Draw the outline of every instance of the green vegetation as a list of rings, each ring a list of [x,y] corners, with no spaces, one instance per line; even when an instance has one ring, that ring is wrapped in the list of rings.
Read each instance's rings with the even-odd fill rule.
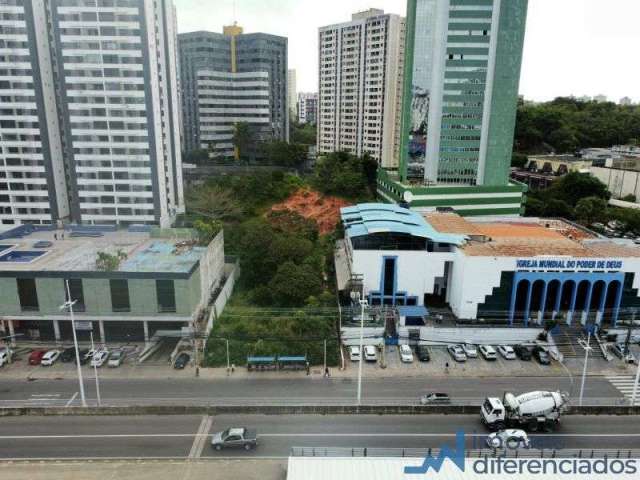
[[[290,124],[290,141],[294,143],[306,145],[315,145],[317,137],[317,129],[315,125],[307,123],[308,124],[302,124],[292,121]]]
[[[316,189],[326,194],[335,195],[358,201],[374,199],[376,194],[376,182],[377,162],[366,154],[361,158],[345,152],[335,152],[318,158],[312,182]]]
[[[640,106],[621,106],[610,102],[598,103],[594,101],[585,102],[572,98],[560,97],[550,102],[542,103],[530,103],[521,101],[518,105],[514,144],[514,150],[521,153],[544,153],[552,151],[559,153],[572,153],[579,149],[591,147],[601,147],[636,142],[640,135]]]
[[[122,260],[127,259],[127,255],[123,250],[119,250],[114,254],[110,254],[106,252],[97,252],[96,265],[96,269],[100,271],[113,271],[117,270]]]

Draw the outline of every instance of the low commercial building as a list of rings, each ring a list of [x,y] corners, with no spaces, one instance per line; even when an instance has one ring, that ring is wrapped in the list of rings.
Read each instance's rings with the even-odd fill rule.
[[[90,328],[99,341],[148,341],[156,330],[180,329],[187,326],[203,328],[206,324],[205,314],[212,294],[218,287],[223,287],[225,277],[224,240],[222,231],[206,246],[199,246],[192,230],[131,228],[127,230],[102,228],[77,227],[65,231],[36,228],[26,225],[0,233],[0,323],[5,334],[40,340],[68,340],[72,338],[70,313],[60,307],[69,297],[65,290],[67,282],[71,300],[76,302],[73,308],[80,340],[88,338]]]
[[[631,242],[604,238],[564,220],[529,218],[464,218],[454,213],[435,212],[423,214],[394,205],[374,203],[342,208],[341,215],[346,238],[340,242],[337,256],[343,265],[337,265],[339,290],[348,290],[355,277],[362,284],[370,305],[447,306],[458,319],[526,326],[543,324],[549,319],[566,324],[591,323],[613,327],[624,319],[631,318],[640,307],[640,249]]]

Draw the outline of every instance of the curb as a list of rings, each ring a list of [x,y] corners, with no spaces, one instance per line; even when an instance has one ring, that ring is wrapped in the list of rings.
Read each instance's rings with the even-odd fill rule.
[[[125,416],[148,415],[212,415],[235,414],[287,415],[292,414],[323,415],[479,415],[479,407],[474,405],[447,405],[433,406],[411,405],[400,406],[366,405],[357,406],[353,405],[338,406],[334,405],[298,405],[278,406],[274,405],[256,406],[178,406],[163,405],[159,406],[78,407],[24,407],[0,408],[0,417],[25,416]],[[640,406],[585,406],[571,408],[565,415],[640,415]]]

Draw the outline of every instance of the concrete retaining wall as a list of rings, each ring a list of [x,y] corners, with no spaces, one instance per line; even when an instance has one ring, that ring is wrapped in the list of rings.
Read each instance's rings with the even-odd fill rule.
[[[273,406],[168,406],[157,406],[89,407],[30,407],[0,408],[0,416],[95,416],[100,415],[109,416],[144,415],[207,415],[240,414],[284,415],[295,414],[340,415],[368,414],[381,415],[385,414],[404,415],[440,414],[459,415],[479,415],[479,406],[465,405],[427,406],[418,405],[392,406],[373,405],[369,406]],[[627,406],[575,406],[565,415],[640,415],[640,406],[633,407]]]

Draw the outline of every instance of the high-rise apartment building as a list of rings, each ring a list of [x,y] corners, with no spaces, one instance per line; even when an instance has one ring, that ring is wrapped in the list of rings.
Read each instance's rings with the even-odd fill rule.
[[[211,156],[229,157],[235,155],[232,140],[236,123],[248,123],[257,140],[288,140],[287,55],[287,38],[260,33],[244,34],[241,26],[225,26],[222,33],[198,31],[178,35],[180,58],[182,102],[184,125],[184,148],[187,152],[197,149],[207,149]]]
[[[317,124],[318,93],[310,93],[300,92],[298,95],[297,109],[298,115],[298,122],[302,124],[310,123],[311,124]]]
[[[400,105],[402,81],[405,27],[404,18],[391,14],[386,14],[381,10],[372,9],[352,15],[349,22],[319,28],[319,96],[318,119],[318,150],[319,154],[337,151],[347,151],[357,155],[370,154],[384,168],[397,167],[400,132]]]
[[[451,208],[461,215],[517,215],[521,213],[526,186],[510,182],[509,177],[528,0],[408,0],[404,92],[402,115],[402,135],[399,168],[378,171],[378,195],[388,201],[404,201],[412,208],[428,211],[444,207]]]
[[[69,216],[69,208],[55,94],[53,66],[49,46],[45,0],[0,0],[0,220],[3,225],[25,223],[48,224]]]
[[[290,118],[296,118],[297,114],[297,74],[295,69],[288,69],[287,76],[287,98]]]
[[[171,0],[0,0],[0,41],[5,50],[5,62],[0,63],[0,88],[12,91],[11,100],[4,104],[0,129],[0,149],[4,158],[0,175],[11,180],[4,184],[7,194],[0,203],[4,223],[49,223],[62,220],[88,224],[123,224],[146,223],[168,226],[176,214],[184,210],[180,149],[175,12]]]

